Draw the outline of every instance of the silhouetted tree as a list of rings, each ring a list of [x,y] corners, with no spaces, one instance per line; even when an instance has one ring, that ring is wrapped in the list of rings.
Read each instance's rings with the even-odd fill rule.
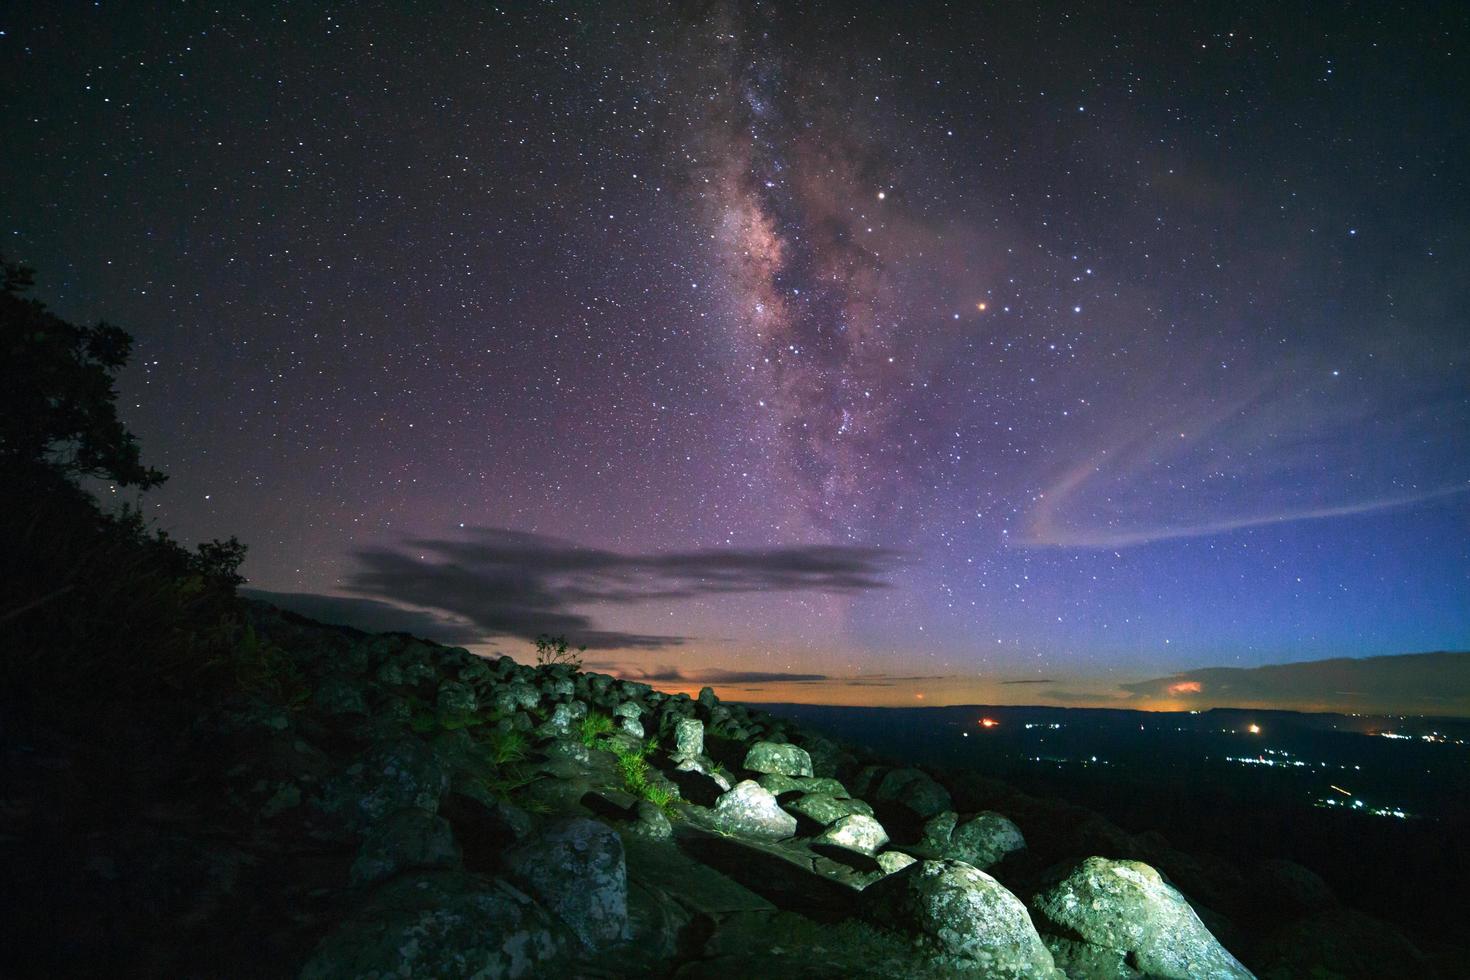
[[[23,294],[33,285],[33,270],[0,257],[0,376],[0,461],[7,469],[46,466],[72,478],[94,476],[145,489],[161,484],[167,477],[159,471],[142,464],[138,444],[116,415],[114,376],[131,354],[132,338],[124,330],[102,321],[94,326],[76,326],[48,311],[44,304]]]

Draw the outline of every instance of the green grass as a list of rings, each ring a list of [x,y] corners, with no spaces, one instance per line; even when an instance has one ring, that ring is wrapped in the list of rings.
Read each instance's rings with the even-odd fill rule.
[[[614,727],[613,721],[610,716],[597,712],[591,712],[581,719],[579,727],[579,734],[582,742],[589,748],[594,747],[597,738],[601,735],[612,731]]]
[[[649,739],[636,750],[617,753],[617,764],[624,781],[624,787],[627,792],[653,803],[666,813],[670,812],[675,797],[664,786],[650,781],[649,777],[651,770],[647,759],[658,747],[657,739]]]

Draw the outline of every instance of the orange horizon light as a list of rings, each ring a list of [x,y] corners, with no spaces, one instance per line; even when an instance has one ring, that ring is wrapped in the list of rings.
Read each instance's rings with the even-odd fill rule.
[[[999,722],[992,718],[987,717],[980,720],[979,723],[982,727],[991,728],[998,726]]]

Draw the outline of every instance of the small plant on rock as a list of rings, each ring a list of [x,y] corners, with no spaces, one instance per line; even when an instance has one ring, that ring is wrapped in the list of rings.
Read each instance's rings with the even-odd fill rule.
[[[580,671],[584,665],[582,655],[586,649],[585,645],[572,649],[564,636],[553,636],[542,633],[535,640],[537,667],[564,665],[575,671]]]

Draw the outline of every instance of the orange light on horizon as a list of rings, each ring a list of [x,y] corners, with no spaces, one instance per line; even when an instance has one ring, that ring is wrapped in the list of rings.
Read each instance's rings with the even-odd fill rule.
[[[1259,734],[1261,731],[1260,725],[1252,723],[1248,727],[1248,731],[1252,734]]]
[[[987,717],[980,719],[979,724],[985,728],[993,728],[999,725],[998,721],[992,718]]]
[[[1198,693],[1202,693],[1202,686],[1200,681],[1186,681],[1173,684],[1168,687],[1169,693],[1173,694]]]

